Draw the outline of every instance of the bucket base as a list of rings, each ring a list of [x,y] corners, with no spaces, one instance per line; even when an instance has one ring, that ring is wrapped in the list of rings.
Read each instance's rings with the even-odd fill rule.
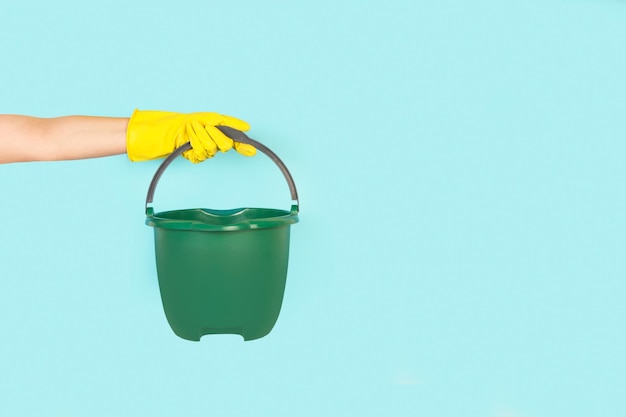
[[[240,335],[245,341],[249,341],[262,338],[271,332],[273,325],[268,329],[262,329],[264,330],[255,329],[251,332],[241,328],[221,328],[217,329],[213,328],[203,328],[198,331],[193,331],[185,332],[179,327],[176,328],[172,327],[172,329],[176,335],[183,339],[191,341],[200,341],[203,336],[208,335]]]

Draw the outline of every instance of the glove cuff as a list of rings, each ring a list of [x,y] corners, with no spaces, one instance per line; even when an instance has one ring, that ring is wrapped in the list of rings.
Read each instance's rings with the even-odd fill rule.
[[[128,158],[133,162],[151,160],[165,157],[174,151],[176,131],[179,125],[179,121],[181,114],[177,113],[157,111],[144,111],[136,109],[130,118],[126,133],[126,145]]]

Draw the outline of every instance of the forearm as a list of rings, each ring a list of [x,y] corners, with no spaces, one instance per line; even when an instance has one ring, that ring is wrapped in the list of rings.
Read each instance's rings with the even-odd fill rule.
[[[64,160],[101,157],[126,153],[126,128],[128,124],[128,118],[117,118],[82,116],[67,116],[55,118],[39,118],[15,115],[0,115],[0,163],[16,162]]]

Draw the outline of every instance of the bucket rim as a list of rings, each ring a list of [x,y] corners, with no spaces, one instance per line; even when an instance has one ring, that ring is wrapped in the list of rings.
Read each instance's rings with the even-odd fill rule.
[[[159,229],[223,232],[264,229],[287,227],[299,221],[297,206],[293,205],[290,211],[279,209],[248,207],[224,210],[200,208],[169,210],[155,213],[150,206],[146,213],[146,225]]]

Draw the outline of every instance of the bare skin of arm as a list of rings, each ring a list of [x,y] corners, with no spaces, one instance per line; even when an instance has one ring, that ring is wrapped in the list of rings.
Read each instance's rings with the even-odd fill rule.
[[[118,118],[83,116],[66,116],[54,118],[40,118],[18,115],[0,115],[0,163],[66,160],[92,158],[122,154],[126,152],[126,130],[129,118]]]

